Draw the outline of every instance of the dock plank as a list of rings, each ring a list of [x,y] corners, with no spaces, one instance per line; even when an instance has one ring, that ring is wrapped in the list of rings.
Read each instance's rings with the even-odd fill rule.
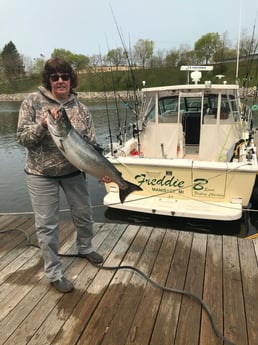
[[[145,280],[136,273],[134,273],[131,278],[120,301],[116,314],[114,316],[102,341],[102,345],[120,345],[124,344],[129,333],[132,322],[144,292],[144,289],[147,283]],[[164,231],[159,229],[153,229],[140,258],[136,265],[143,273],[149,276],[153,268],[154,263],[164,236]],[[84,345],[84,342],[80,343]]]
[[[87,345],[88,344],[99,344],[105,336],[109,329],[111,323],[118,309],[120,301],[125,293],[126,287],[132,276],[133,272],[129,270],[119,271],[116,271],[111,282],[96,311],[87,325],[82,335],[79,343]],[[125,247],[126,243],[123,241],[122,243],[118,243],[118,247],[114,248],[116,253],[120,253],[120,261],[118,261],[119,257],[113,254],[109,257],[105,263],[108,266],[112,266],[121,264],[122,266],[126,265],[135,266],[141,256],[146,243],[150,235],[151,231],[147,231],[143,228],[139,230],[139,227],[129,227],[126,233],[127,242],[130,241],[130,246]],[[125,257],[122,253],[126,253]]]
[[[153,330],[150,345],[162,344],[164,345],[175,344],[175,341],[178,324],[179,314],[183,296],[181,294],[165,292],[163,296],[157,317]],[[177,235],[176,249],[171,253],[172,258],[171,265],[168,272],[168,276],[166,284],[167,287],[182,290],[184,288],[187,270],[190,254],[193,238],[193,233],[185,232],[179,232]]]
[[[15,248],[22,244],[24,248],[24,244],[26,243],[26,239],[25,235],[20,231],[24,231],[26,228],[26,232],[28,236],[32,233],[28,229],[30,225],[33,225],[33,219],[24,217],[20,218],[14,218],[16,219],[7,218],[5,222],[3,224],[1,221],[1,229],[0,231],[4,231],[4,233],[2,233],[1,240],[1,248],[0,259],[2,256],[2,258],[6,256],[6,255],[10,250],[10,241],[12,241],[12,248]],[[33,232],[34,231],[34,227],[32,227],[31,231]],[[1,267],[3,264],[1,259],[1,261]]]
[[[32,345],[33,343],[40,344],[50,344],[60,327],[60,324],[63,324],[65,320],[65,314],[70,315],[74,303],[78,303],[78,300],[84,291],[79,288],[72,294],[63,295],[55,291],[54,289],[50,289],[48,284],[41,282],[46,287],[42,290],[46,293],[38,302],[28,316],[19,326],[8,340],[5,345],[15,344],[24,345],[29,341]],[[89,274],[91,274],[88,278],[88,283],[94,278],[97,270],[92,266],[88,264],[87,260],[77,259],[75,263],[72,258],[63,258],[63,266],[67,273],[66,274],[68,278],[72,280],[73,277],[80,276],[80,272],[87,266],[89,267]],[[99,245],[98,240],[102,241],[104,239],[101,232],[101,236],[98,232],[94,239],[95,244]],[[83,277],[82,281],[87,287],[87,280]],[[68,253],[74,250],[74,246],[70,244],[71,249]],[[63,246],[61,248],[61,252],[65,253]],[[73,265],[68,265],[73,261]],[[108,235],[108,231],[104,234]],[[44,336],[48,334],[47,338]]]
[[[199,333],[201,318],[201,305],[192,299],[187,296],[183,296],[182,304],[181,306],[179,318],[179,323],[176,336],[175,343],[189,345],[195,345],[199,344]],[[207,237],[204,235],[194,234],[190,256],[188,266],[188,270],[185,283],[184,289],[194,294],[200,298],[202,298],[203,286],[204,269],[205,263],[206,241]]]
[[[216,335],[206,312],[196,300],[181,293],[183,289],[195,294],[207,304],[219,329],[226,338],[236,345],[257,345],[258,305],[258,270],[257,263],[258,243],[257,239],[245,239],[232,236],[223,236],[197,233],[181,230],[162,229],[136,225],[104,223],[95,223],[93,244],[105,258],[105,267],[129,265],[138,268],[159,285],[175,290],[169,292],[157,287],[132,270],[102,269],[91,265],[87,260],[76,257],[62,257],[63,268],[67,277],[74,282],[75,290],[69,294],[62,294],[53,289],[44,276],[40,249],[28,246],[25,234],[20,231],[13,231],[1,234],[0,249],[0,345],[118,345],[222,345],[222,340]],[[10,229],[19,228],[27,232],[34,243],[37,243],[32,217],[12,217],[0,216],[0,229]],[[75,240],[76,236],[72,222],[65,219],[60,225],[60,254],[76,254]]]
[[[257,262],[255,256],[254,251],[250,250],[251,249],[248,241],[244,241],[240,240],[242,241],[238,241],[239,249],[240,263],[243,291],[244,305],[246,317],[248,321],[246,324],[249,343],[254,344],[257,342],[257,328],[258,312],[258,308],[253,306],[258,306],[258,285]]]
[[[149,344],[151,339],[152,333],[148,330],[153,329],[160,306],[164,292],[162,289],[158,289],[149,282],[147,283],[144,293],[130,328],[126,341],[126,345],[134,344],[141,345]],[[151,280],[160,285],[165,287],[168,276],[169,269],[176,245],[178,234],[174,232],[169,232],[167,231],[164,236],[157,258],[154,265],[153,270],[150,276]],[[147,318],[146,316],[146,310],[149,310]]]
[[[93,319],[95,315],[98,315],[97,308],[100,304],[104,296],[112,291],[112,286],[110,286],[110,282],[115,274],[116,272],[112,270],[108,271],[104,270],[98,270],[89,264],[90,267],[83,273],[89,275],[88,269],[94,269],[95,279],[89,279],[85,287],[81,287],[82,291],[87,291],[82,294],[80,301],[74,308],[73,312],[56,335],[54,343],[57,344],[65,344],[70,345],[79,343],[83,333],[89,322]],[[118,239],[119,240],[114,247],[114,251],[103,253],[105,258],[107,258],[105,264],[111,266],[120,264],[123,257],[127,251],[129,245],[133,239],[137,230],[138,232],[138,227],[130,227],[121,226],[117,228],[123,230],[123,237]],[[105,323],[99,323],[100,327],[97,335],[101,335],[101,325],[105,327]],[[89,330],[87,338],[92,339],[91,331]],[[102,312],[105,314],[105,308],[101,307]],[[84,277],[80,277],[78,283],[82,281]]]
[[[244,306],[244,300],[242,292],[242,284],[239,260],[238,242],[236,237],[224,236],[223,239],[223,282],[224,290],[223,288],[224,298],[224,332],[226,337],[233,342],[237,344],[246,345],[248,344],[247,331]]]
[[[221,332],[223,329],[223,299],[222,286],[223,272],[222,251],[223,245],[221,236],[209,235],[207,242],[207,248],[205,269],[204,286],[203,298],[204,302],[208,305],[210,310],[212,314],[217,327]],[[211,321],[209,317],[206,312],[202,312],[202,317],[201,329],[200,338],[200,345],[221,345],[221,340],[215,333],[212,327]]]

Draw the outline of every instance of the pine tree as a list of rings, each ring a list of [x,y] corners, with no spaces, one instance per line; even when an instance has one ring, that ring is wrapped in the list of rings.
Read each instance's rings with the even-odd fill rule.
[[[16,48],[16,47],[12,41],[9,42],[9,43],[5,45],[3,49],[1,54],[3,71],[4,71],[6,78],[10,80],[16,79],[24,76],[25,74],[25,69],[22,58],[18,52]]]

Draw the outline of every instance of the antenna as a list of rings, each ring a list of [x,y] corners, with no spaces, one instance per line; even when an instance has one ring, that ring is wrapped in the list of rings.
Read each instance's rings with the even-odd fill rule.
[[[238,81],[239,67],[240,48],[241,31],[242,12],[242,0],[240,0],[239,13],[239,23],[238,34],[238,38],[237,55],[236,72],[236,82]]]

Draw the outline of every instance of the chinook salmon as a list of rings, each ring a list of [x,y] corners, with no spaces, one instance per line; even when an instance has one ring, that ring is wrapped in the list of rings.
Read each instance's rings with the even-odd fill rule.
[[[100,179],[104,176],[107,176],[119,186],[119,195],[121,203],[123,203],[127,196],[134,191],[143,189],[137,185],[123,179],[122,174],[88,141],[77,132],[72,125],[64,108],[60,108],[58,111],[59,115],[56,120],[49,110],[48,119],[47,117],[48,129],[52,138],[58,148],[68,161],[80,170],[93,176]]]

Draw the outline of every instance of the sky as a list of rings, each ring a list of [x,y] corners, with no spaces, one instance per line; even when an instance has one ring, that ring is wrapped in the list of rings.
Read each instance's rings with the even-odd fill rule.
[[[162,51],[166,52],[185,46],[193,48],[196,41],[208,32],[217,32],[221,35],[227,32],[228,40],[236,47],[238,40],[239,32],[245,32],[250,38],[255,31],[255,36],[258,40],[258,0],[217,0],[211,3],[205,0],[78,0],[0,0],[0,52],[7,43],[12,41],[21,55],[34,59],[40,57],[42,53],[48,59],[55,48],[69,50],[73,53],[90,56],[99,54],[104,55],[110,50],[125,46],[128,50],[140,39],[153,40],[155,52]]]

